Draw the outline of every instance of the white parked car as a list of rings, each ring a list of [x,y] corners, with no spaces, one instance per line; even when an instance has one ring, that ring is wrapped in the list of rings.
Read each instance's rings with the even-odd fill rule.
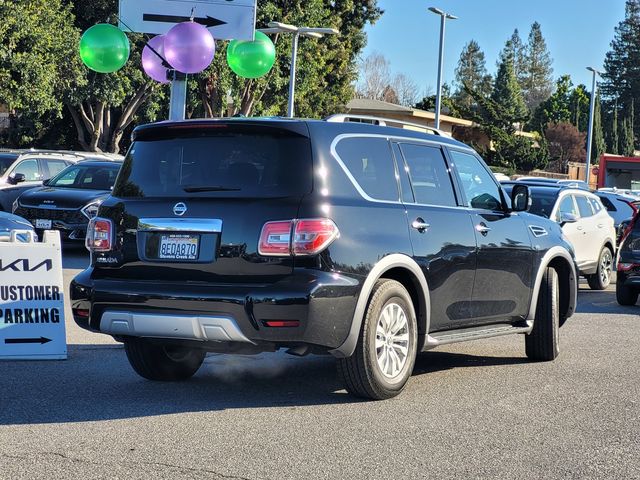
[[[614,254],[616,250],[616,234],[613,218],[609,215],[598,197],[589,191],[576,188],[570,188],[560,185],[546,185],[530,183],[528,186],[530,191],[531,205],[528,212],[557,221],[561,225],[563,233],[574,247],[576,260],[579,271],[588,281],[590,288],[597,290],[603,290],[610,284],[613,267]],[[504,182],[503,187],[510,194],[515,182]]]

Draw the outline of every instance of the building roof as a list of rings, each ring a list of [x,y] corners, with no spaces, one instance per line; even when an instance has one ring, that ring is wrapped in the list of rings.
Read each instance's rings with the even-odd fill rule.
[[[394,104],[378,100],[357,98],[350,101],[346,107],[348,113],[366,112],[384,114],[408,114],[413,117],[428,120],[435,120],[435,113],[433,112]],[[441,114],[440,118],[442,122],[446,122],[450,124],[470,127],[474,125],[472,121]]]

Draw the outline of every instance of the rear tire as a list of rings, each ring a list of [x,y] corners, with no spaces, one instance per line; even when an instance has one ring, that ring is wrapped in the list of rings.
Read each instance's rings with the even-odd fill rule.
[[[192,377],[203,363],[206,353],[202,350],[156,344],[140,338],[128,338],[124,344],[127,357],[135,372],[144,378],[156,381],[181,381]]]
[[[417,335],[416,316],[411,297],[403,285],[394,280],[382,279],[376,283],[372,292],[361,328],[359,341],[352,356],[338,361],[338,372],[348,392],[359,397],[379,400],[394,397],[401,392],[411,375],[414,367],[417,347]]]
[[[624,285],[619,279],[616,284],[616,297],[617,301],[620,305],[627,306],[632,306],[636,304],[638,299],[639,293],[637,289]]]
[[[559,285],[557,272],[549,266],[544,273],[536,307],[536,312],[533,329],[525,338],[525,349],[527,357],[532,360],[539,361],[552,361],[559,355]]]
[[[592,290],[603,290],[607,288],[611,282],[613,263],[613,255],[611,251],[608,247],[604,246],[601,251],[599,257],[597,270],[595,274],[587,276],[587,279],[589,286]]]

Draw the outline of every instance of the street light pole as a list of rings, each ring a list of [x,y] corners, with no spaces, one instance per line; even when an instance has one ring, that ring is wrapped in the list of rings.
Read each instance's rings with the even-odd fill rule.
[[[435,7],[430,7],[429,10],[441,17],[440,33],[439,52],[437,79],[436,105],[435,108],[435,128],[440,129],[440,119],[443,71],[445,27],[446,19],[457,19],[458,17],[447,13],[440,9]]]
[[[296,31],[293,35],[292,42],[291,65],[290,77],[289,92],[287,111],[287,117],[293,117],[294,115],[295,90],[296,78],[297,55],[299,35]]]
[[[592,84],[590,104],[589,123],[588,127],[586,167],[585,181],[589,185],[590,175],[590,167],[592,147],[593,129],[595,107],[596,91],[597,86],[596,81],[596,76],[601,73],[595,69],[591,67],[587,67],[587,70],[591,71],[593,75]]]
[[[269,28],[259,30],[265,34],[286,33],[293,33],[292,43],[291,64],[290,76],[289,95],[287,106],[287,117],[293,117],[295,113],[295,93],[296,73],[298,45],[300,36],[315,38],[321,38],[325,35],[332,35],[339,34],[338,30],[334,28],[318,27],[299,27],[279,22],[268,22]]]

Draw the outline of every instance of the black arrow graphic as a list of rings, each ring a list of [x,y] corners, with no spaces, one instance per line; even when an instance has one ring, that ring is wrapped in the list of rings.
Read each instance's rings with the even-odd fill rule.
[[[52,341],[51,339],[43,337],[39,337],[41,338],[23,338],[9,339],[5,339],[4,342],[6,344],[24,344],[37,343],[44,344]]]
[[[143,14],[143,20],[146,21],[170,23],[179,23],[191,21],[191,17],[185,16],[164,15],[158,14]],[[227,22],[217,19],[207,15],[206,17],[197,17],[192,20],[196,22],[209,28],[222,25],[227,24]]]

